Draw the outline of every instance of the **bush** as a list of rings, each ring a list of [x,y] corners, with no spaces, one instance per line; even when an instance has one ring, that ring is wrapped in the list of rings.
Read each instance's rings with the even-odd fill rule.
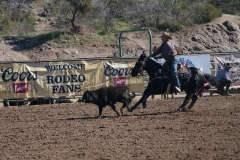
[[[217,9],[214,5],[206,3],[207,4],[198,3],[194,8],[195,11],[194,22],[199,24],[202,23],[206,23],[210,22],[214,19],[220,17],[221,17],[222,13],[222,10],[218,8]]]
[[[210,0],[210,2],[208,2],[215,6],[222,9],[222,12],[228,14],[233,14],[240,15],[240,0],[223,0],[225,1],[219,0]]]
[[[17,18],[11,14],[11,16],[10,16],[7,14],[0,14],[0,35],[20,35],[18,36],[26,35],[30,35],[28,34],[34,31],[34,24],[36,21],[36,19],[32,16],[23,12],[18,12],[18,17],[20,18]],[[15,14],[17,14],[16,12]]]
[[[180,23],[176,22],[174,23],[170,23],[172,24],[166,23],[158,24],[157,27],[159,30],[168,30],[172,32],[174,32],[184,30],[186,29],[188,25],[187,25]]]
[[[0,31],[0,35],[19,35],[19,36],[23,35],[27,35],[33,31],[34,31],[33,24],[31,23],[35,22],[35,19],[30,17],[27,17],[29,18],[22,21],[14,21],[12,20],[8,17],[2,15],[1,17],[0,15],[0,24],[1,26]]]

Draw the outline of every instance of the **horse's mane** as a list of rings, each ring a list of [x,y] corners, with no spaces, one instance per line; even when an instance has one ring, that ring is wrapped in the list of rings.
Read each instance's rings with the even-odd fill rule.
[[[144,53],[142,53],[139,58],[138,61],[142,61],[147,58],[147,55]]]

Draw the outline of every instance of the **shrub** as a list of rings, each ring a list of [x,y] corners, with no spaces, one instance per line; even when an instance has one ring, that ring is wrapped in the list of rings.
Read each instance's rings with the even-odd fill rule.
[[[196,23],[206,23],[210,22],[214,19],[220,17],[221,17],[222,13],[222,10],[218,8],[217,9],[214,5],[207,3],[206,4],[198,3],[194,8],[195,12],[194,21]]]
[[[190,26],[190,24],[183,24],[178,22],[175,22],[171,23],[166,23],[158,24],[157,27],[159,30],[168,30],[172,32],[184,30],[188,27],[186,26]]]

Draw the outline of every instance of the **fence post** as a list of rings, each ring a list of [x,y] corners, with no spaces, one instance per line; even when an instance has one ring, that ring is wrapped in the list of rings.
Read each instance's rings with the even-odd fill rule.
[[[152,35],[150,30],[146,28],[140,28],[142,29],[128,30],[120,31],[119,40],[119,54],[121,58],[122,56],[122,33],[127,32],[132,32],[146,30],[148,31],[150,44],[150,48],[149,51],[151,55],[152,53]]]

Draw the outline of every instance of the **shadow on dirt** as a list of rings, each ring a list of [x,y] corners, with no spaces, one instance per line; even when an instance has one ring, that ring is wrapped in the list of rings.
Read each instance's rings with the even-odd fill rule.
[[[122,117],[114,116],[102,116],[100,119],[106,119],[104,118],[112,119],[116,118],[131,117],[143,117],[147,116],[162,115],[166,114],[170,115],[175,113],[179,113],[174,111],[170,111],[168,112],[159,112],[153,113],[135,114],[128,115],[126,114],[122,115]],[[95,117],[88,117],[74,118],[60,119],[61,120],[71,120],[69,121],[74,120],[86,120],[99,119],[97,116],[93,116]]]
[[[31,50],[29,49],[37,48],[41,49],[41,47],[40,46],[49,41],[60,38],[60,35],[63,34],[64,34],[64,32],[56,31],[57,32],[52,32],[39,35],[30,37],[31,36],[4,36],[3,38],[7,44],[14,46],[13,49],[13,50],[18,51]]]

